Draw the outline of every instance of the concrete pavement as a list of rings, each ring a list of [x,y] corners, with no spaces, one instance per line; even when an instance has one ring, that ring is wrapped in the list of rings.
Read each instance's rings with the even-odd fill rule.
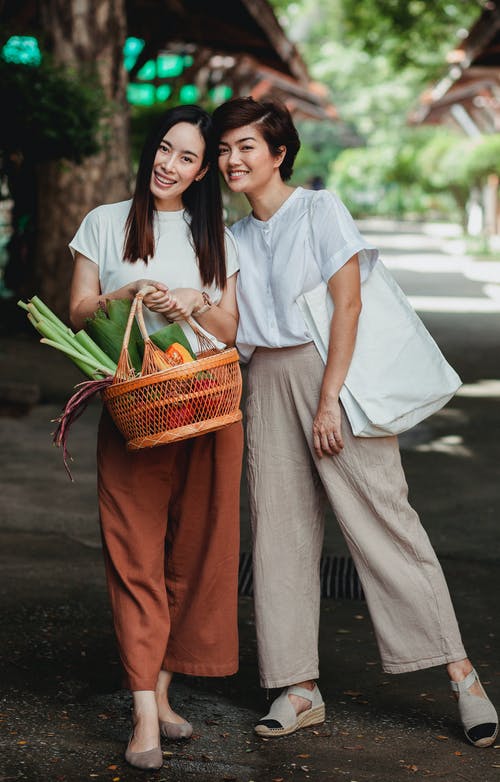
[[[96,520],[94,442],[99,407],[93,404],[77,423],[70,440],[76,483],[70,485],[62,467],[61,454],[50,446],[50,423],[79,375],[63,357],[38,344],[30,332],[0,337],[3,371],[10,380],[38,382],[42,400],[27,417],[0,419],[2,466],[0,477],[0,547],[2,632],[0,636],[0,781],[137,780],[146,776],[127,767],[121,758],[129,721],[129,697],[123,689],[106,596]],[[181,746],[165,742],[165,766],[149,778],[174,782],[268,782],[304,780],[395,782],[433,778],[461,782],[500,781],[500,747],[479,751],[464,742],[442,669],[390,677],[382,673],[366,605],[360,601],[323,600],[320,646],[322,692],[327,704],[327,723],[282,739],[264,741],[253,737],[252,724],[266,709],[265,695],[258,686],[251,599],[240,598],[241,667],[238,675],[221,681],[180,677],[175,686],[175,704],[195,725],[195,739]],[[477,264],[453,250],[454,237],[431,227],[424,232],[412,226],[371,220],[362,226],[365,234],[382,246],[384,258],[410,296],[419,297],[425,322],[466,385],[446,408],[400,439],[412,499],[440,556],[454,600],[466,647],[496,703],[500,703],[500,625],[498,617],[499,549],[500,309],[486,302],[497,301],[500,263]],[[332,517],[326,531],[325,553],[346,553]],[[248,515],[243,481],[242,512],[242,550],[249,549]]]

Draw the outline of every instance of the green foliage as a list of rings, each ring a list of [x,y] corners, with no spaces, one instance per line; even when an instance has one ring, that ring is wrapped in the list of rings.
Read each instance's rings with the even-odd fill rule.
[[[331,167],[328,186],[337,192],[350,210],[356,215],[373,213],[388,191],[389,175],[392,164],[392,149],[366,148],[347,149],[342,152]]]
[[[430,128],[407,129],[397,143],[376,147],[346,150],[342,153],[331,168],[329,185],[337,191],[355,215],[371,214],[421,217],[428,216],[457,218],[467,199],[468,189],[466,174],[466,162],[470,141],[452,133]]]
[[[469,183],[466,168],[466,162],[471,148],[471,140],[449,129],[437,128],[428,143],[420,152],[418,158],[418,168],[422,184],[432,190],[439,191],[453,188],[466,194],[469,188]]]
[[[397,70],[414,64],[431,76],[436,69],[441,69],[446,51],[459,40],[458,35],[462,34],[478,18],[483,4],[478,0],[388,0],[363,0],[359,2],[343,0],[341,4],[344,29],[348,41],[353,42],[363,41],[364,50],[373,56],[382,54],[388,58]]]
[[[324,178],[330,166],[345,146],[342,136],[342,128],[337,124],[325,122],[306,121],[296,122],[301,141],[301,146],[294,167],[293,183],[303,184],[309,182],[317,177]]]
[[[4,161],[15,153],[36,163],[56,159],[66,159],[79,163],[87,156],[99,151],[101,141],[99,137],[100,123],[106,110],[106,102],[102,91],[95,78],[88,74],[78,74],[53,64],[45,57],[39,67],[31,67],[6,61],[0,57],[0,104],[9,109],[4,112],[0,130],[0,152]]]
[[[329,150],[317,151],[299,128],[305,142],[303,156],[298,160],[297,173],[311,171],[315,163],[331,167],[327,185],[337,190],[354,214],[419,215],[456,218],[464,208],[471,186],[483,184],[488,174],[500,171],[500,143],[497,135],[475,140],[438,126],[408,127],[408,117],[423,90],[435,79],[446,71],[446,54],[458,44],[478,17],[484,4],[481,0],[359,0],[271,0],[287,33],[296,43],[313,77],[328,86],[342,122],[353,129],[353,140],[339,133],[339,147],[359,147],[334,153],[328,161]]]
[[[500,175],[500,133],[491,135],[485,136],[478,140],[474,139],[470,146],[470,150],[465,165],[467,180],[476,185],[484,184],[485,181],[490,174],[495,174]]]

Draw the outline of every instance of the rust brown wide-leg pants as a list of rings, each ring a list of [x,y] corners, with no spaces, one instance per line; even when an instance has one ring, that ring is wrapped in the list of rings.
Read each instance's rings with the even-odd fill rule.
[[[223,676],[235,673],[238,667],[237,592],[239,553],[239,495],[243,440],[241,422],[212,433],[184,441],[128,453],[124,440],[105,410],[98,429],[98,495],[107,581],[120,655],[131,690],[154,690],[160,669],[198,676]]]

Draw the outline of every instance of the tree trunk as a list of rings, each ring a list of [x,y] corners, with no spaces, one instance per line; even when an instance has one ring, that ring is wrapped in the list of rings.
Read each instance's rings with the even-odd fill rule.
[[[103,134],[107,141],[99,153],[78,166],[62,160],[41,165],[37,173],[37,192],[38,198],[37,221],[36,276],[41,298],[60,315],[66,318],[68,311],[68,292],[72,269],[71,257],[67,246],[86,213],[99,204],[122,200],[130,196],[130,166],[128,120],[126,93],[127,76],[123,64],[123,47],[126,35],[126,21],[125,0],[42,0],[41,10],[47,45],[57,63],[75,68],[95,68],[110,107]]]

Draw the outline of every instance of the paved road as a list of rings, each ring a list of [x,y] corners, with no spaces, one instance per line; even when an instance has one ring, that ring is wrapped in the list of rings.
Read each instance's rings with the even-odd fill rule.
[[[59,452],[49,446],[50,422],[78,375],[62,358],[23,334],[0,340],[0,350],[10,380],[36,380],[41,388],[41,401],[27,418],[0,418],[2,458],[0,524],[0,608],[3,617],[0,638],[0,780],[64,781],[145,779],[144,775],[127,768],[121,759],[128,729],[129,701],[121,682],[106,597],[96,523],[94,443],[98,406],[91,407],[75,428],[71,444],[76,484],[68,483]],[[397,782],[433,778],[459,782],[500,781],[500,748],[480,751],[464,743],[441,669],[393,677],[383,675],[364,602],[323,600],[320,646],[322,665],[321,688],[328,705],[326,725],[275,741],[254,740],[250,727],[265,708],[265,698],[258,686],[251,600],[240,598],[241,669],[235,678],[206,681],[181,677],[176,685],[176,705],[195,723],[196,739],[181,747],[165,744],[165,768],[150,779],[174,782],[272,782],[288,780]],[[419,308],[426,323],[466,384],[447,408],[402,438],[402,451],[412,498],[438,551],[451,588],[466,645],[490,692],[500,704],[498,589],[499,558],[498,537],[499,510],[500,350],[499,263],[477,264],[460,255],[460,248],[440,230],[417,231],[409,226],[371,221],[363,226],[366,235],[382,246],[384,259]],[[345,551],[331,518],[324,549],[332,555]],[[248,522],[243,492],[243,548],[248,548]]]

